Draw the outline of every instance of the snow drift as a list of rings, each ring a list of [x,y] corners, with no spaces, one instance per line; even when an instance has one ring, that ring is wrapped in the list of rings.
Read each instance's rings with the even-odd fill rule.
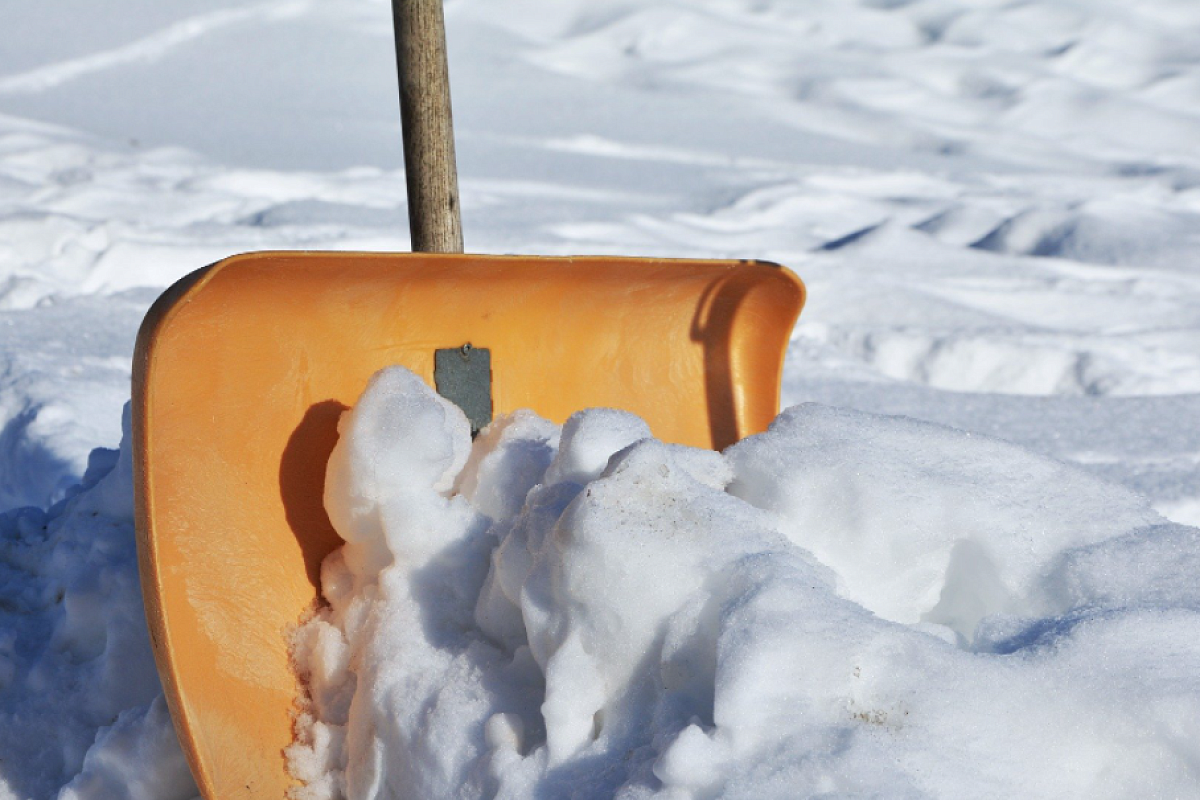
[[[638,418],[612,410],[581,411],[560,428],[526,411],[497,419],[472,446],[463,414],[402,368],[381,372],[340,426],[341,438],[329,464],[325,505],[346,543],[322,567],[325,607],[295,635],[295,658],[311,692],[289,764],[308,784],[296,797],[793,797],[818,795],[1100,797],[1185,793],[1200,777],[1200,651],[1179,645],[1200,634],[1200,594],[1187,577],[1200,559],[1200,531],[1166,523],[1139,497],[1073,468],[998,442],[918,422],[809,405],[789,409],[765,432],[718,453],[658,443]]]
[[[0,775],[0,799],[57,797],[61,800],[187,800],[197,794],[164,703],[150,645],[137,568],[128,410],[126,406],[121,449],[93,451],[84,481],[47,512],[25,507],[0,516],[0,751],[6,756]]]

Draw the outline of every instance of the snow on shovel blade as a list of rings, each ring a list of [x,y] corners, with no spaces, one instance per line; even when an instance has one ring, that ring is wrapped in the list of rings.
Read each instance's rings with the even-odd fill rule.
[[[240,255],[199,271],[169,289],[150,311],[139,335],[134,376],[135,485],[143,588],[159,672],[193,772],[206,798],[282,797],[290,785],[281,751],[292,741],[292,715],[299,692],[288,656],[288,633],[317,602],[320,561],[339,544],[322,504],[326,460],[337,439],[336,421],[380,368],[403,364],[467,409],[476,426],[496,415],[528,407],[557,423],[584,407],[624,408],[645,418],[657,438],[716,449],[764,429],[777,412],[783,354],[805,296],[802,282],[786,269],[762,262],[407,254],[283,253]]]

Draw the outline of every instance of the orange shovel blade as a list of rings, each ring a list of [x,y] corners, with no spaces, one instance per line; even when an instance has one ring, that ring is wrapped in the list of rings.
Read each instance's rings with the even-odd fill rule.
[[[757,262],[324,253],[262,253],[234,257],[200,271],[170,288],[151,309],[139,334],[134,375],[135,480],[142,583],[158,667],[183,747],[205,798],[282,798],[290,784],[282,752],[292,739],[292,714],[299,689],[289,663],[287,633],[315,605],[320,561],[340,543],[322,508],[325,463],[335,443],[338,414],[356,401],[372,374],[388,365],[402,364],[434,384],[434,352],[467,344],[490,351],[494,414],[529,408],[558,423],[580,408],[603,406],[627,409],[643,417],[659,439],[718,449],[766,427],[778,410],[783,353],[805,297],[802,283],[783,267]]]

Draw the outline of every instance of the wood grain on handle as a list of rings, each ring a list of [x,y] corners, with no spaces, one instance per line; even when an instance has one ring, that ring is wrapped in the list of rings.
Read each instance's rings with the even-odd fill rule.
[[[463,249],[442,0],[392,0],[396,42],[412,251],[432,253],[462,253]]]

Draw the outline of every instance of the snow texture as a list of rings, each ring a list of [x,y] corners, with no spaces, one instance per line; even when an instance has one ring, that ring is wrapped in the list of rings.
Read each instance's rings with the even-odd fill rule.
[[[64,800],[187,800],[196,794],[164,703],[150,646],[137,570],[128,407],[121,450],[94,450],[83,481],[45,513],[35,508],[16,509],[0,517],[0,799],[58,797]]]
[[[811,299],[787,353],[783,417],[772,434],[705,462],[647,445],[630,470],[683,458],[699,486],[685,503],[738,502],[760,509],[797,569],[833,582],[801,602],[779,587],[778,613],[829,603],[827,635],[778,669],[833,670],[843,656],[861,670],[848,696],[813,678],[811,702],[853,696],[862,731],[818,708],[809,741],[776,744],[800,772],[742,775],[719,760],[743,746],[713,738],[714,719],[639,746],[629,761],[663,773],[652,778],[602,758],[611,786],[722,785],[727,796],[761,793],[769,780],[828,793],[944,796],[1069,795],[1107,768],[1116,778],[1091,794],[1122,793],[1119,775],[1143,763],[1148,781],[1125,795],[1196,795],[1200,781],[1176,770],[1195,742],[1193,592],[1200,494],[1200,3],[1176,0],[449,0],[446,4],[466,244],[473,252],[762,258],[788,264],[807,281]],[[128,496],[116,456],[138,321],[161,288],[197,267],[237,252],[266,249],[407,249],[389,4],[381,0],[121,0],[117,3],[0,3],[0,798],[189,796],[140,626]],[[489,545],[461,553],[461,591],[493,597],[462,620],[507,658],[529,621],[498,601],[518,591],[517,560],[500,586],[475,559],[507,536],[494,521],[521,518],[535,485],[584,485],[608,468],[608,456],[647,435],[635,420],[593,412],[562,433],[530,416],[508,421],[450,460],[462,537],[488,519]],[[543,686],[530,684],[523,702],[483,729],[479,752],[534,752]],[[425,559],[440,545],[407,532],[395,543],[364,534],[359,555],[387,585],[391,548]],[[358,501],[434,514],[432,484],[377,488]],[[558,786],[575,786],[581,721],[556,738]],[[878,648],[840,651],[830,638],[840,625]],[[962,703],[994,716],[995,726],[963,728]],[[895,723],[914,696],[925,715],[898,730]],[[1055,763],[1059,789],[1012,783],[1045,775]],[[513,678],[546,675],[532,652]],[[545,498],[541,513],[558,518],[567,498]],[[458,743],[428,763],[462,764]],[[497,766],[511,780],[550,772]],[[543,636],[543,655],[576,645]],[[884,784],[839,784],[860,773]],[[945,689],[931,699],[927,675]]]
[[[1134,493],[1014,446],[925,423],[809,404],[790,408],[766,431],[719,453],[658,443],[635,416],[609,410],[583,410],[559,428],[527,412],[497,419],[472,447],[464,414],[401,367],[379,373],[343,423],[327,475],[326,506],[346,545],[322,565],[325,608],[296,633],[295,654],[311,696],[289,756],[293,773],[308,783],[295,798],[552,797],[1075,797],[1186,796],[1200,779],[1200,650],[1188,645],[1200,631],[1194,571],[1200,560],[1200,530],[1167,523]]]

